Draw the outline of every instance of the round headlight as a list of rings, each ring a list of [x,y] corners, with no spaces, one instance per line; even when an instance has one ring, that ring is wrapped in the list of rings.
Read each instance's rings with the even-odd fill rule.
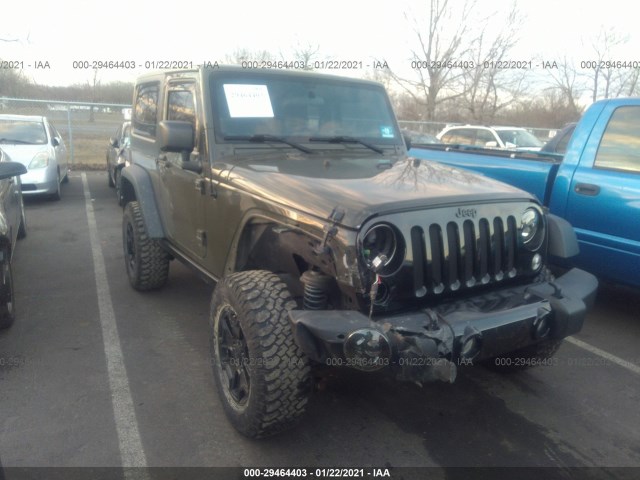
[[[401,234],[391,225],[385,223],[381,223],[373,226],[367,231],[362,240],[362,255],[367,266],[382,275],[388,275],[394,272],[401,265],[404,247]]]
[[[522,214],[520,233],[520,237],[525,246],[533,250],[539,247],[541,243],[544,234],[543,229],[543,222],[541,214],[535,208],[529,208]]]

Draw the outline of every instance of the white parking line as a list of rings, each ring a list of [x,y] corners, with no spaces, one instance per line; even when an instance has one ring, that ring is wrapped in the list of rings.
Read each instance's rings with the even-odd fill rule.
[[[100,320],[107,366],[108,376],[121,458],[123,467],[146,467],[147,462],[140,436],[122,352],[105,267],[104,259],[98,238],[97,226],[86,175],[83,171],[82,179],[86,210],[94,268]]]
[[[640,366],[609,353],[601,349],[582,341],[572,337],[567,337],[566,340],[570,343],[578,347],[588,351],[636,374],[640,375]]]

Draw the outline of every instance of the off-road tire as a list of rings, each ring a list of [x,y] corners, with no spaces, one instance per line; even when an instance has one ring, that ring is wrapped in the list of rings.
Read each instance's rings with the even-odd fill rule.
[[[249,438],[260,438],[273,435],[294,426],[303,414],[312,390],[312,380],[309,360],[294,342],[287,312],[297,306],[285,284],[276,274],[265,271],[246,271],[233,274],[225,278],[216,286],[212,299],[210,313],[210,355],[214,378],[226,415],[237,430]],[[243,397],[242,393],[242,381],[246,386]],[[232,350],[237,354],[234,360]]]
[[[135,290],[145,291],[162,288],[166,283],[169,269],[170,256],[161,246],[157,240],[148,237],[138,202],[129,202],[124,210],[123,219],[123,245],[125,260],[125,266],[130,283]]]
[[[548,340],[532,345],[523,348],[482,362],[486,368],[501,373],[515,373],[533,367],[554,364],[550,359],[552,358],[563,343],[563,339],[558,340]]]
[[[15,296],[13,282],[12,267],[6,253],[3,254],[3,259],[0,263],[0,329],[5,329],[10,327],[15,321]]]

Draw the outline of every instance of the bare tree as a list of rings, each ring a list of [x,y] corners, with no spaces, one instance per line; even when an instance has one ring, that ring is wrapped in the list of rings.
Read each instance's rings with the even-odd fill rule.
[[[550,78],[550,85],[547,89],[554,90],[560,93],[563,104],[565,104],[572,115],[579,116],[583,109],[578,103],[580,98],[587,88],[584,82],[574,64],[572,60],[565,56],[562,59],[556,62],[558,69],[548,69],[547,72]]]
[[[264,61],[273,61],[277,59],[269,52],[265,50],[255,51],[250,50],[245,48],[240,48],[233,51],[232,53],[225,56],[225,63],[235,64],[240,65],[244,62],[256,62],[260,63]]]
[[[463,98],[464,106],[473,121],[478,123],[491,122],[499,111],[519,100],[524,94],[528,86],[527,78],[529,74],[531,66],[526,61],[512,66],[517,68],[503,68],[502,62],[511,61],[511,54],[518,41],[518,34],[524,19],[518,10],[516,2],[514,2],[505,20],[500,22],[503,26],[497,34],[490,34],[486,29],[482,29],[474,39],[469,52],[473,57],[473,65],[463,71],[464,84],[463,89]],[[484,26],[489,18],[480,22]]]
[[[470,15],[475,5],[475,0],[465,0],[459,11],[455,10],[448,0],[430,0],[427,2],[428,10],[425,26],[405,12],[405,18],[413,24],[413,30],[416,35],[417,47],[411,50],[411,64],[417,79],[410,79],[401,77],[393,73],[395,81],[424,108],[426,120],[434,120],[438,104],[461,95],[459,85],[462,75],[462,70],[447,67],[454,62],[460,61],[463,53]]]
[[[308,43],[302,45],[298,43],[293,50],[293,58],[291,58],[281,52],[280,57],[285,61],[294,61],[303,65],[305,70],[314,70],[314,62],[320,59],[320,45]]]
[[[591,68],[585,75],[591,82],[591,95],[594,102],[599,98],[608,98],[618,96],[623,92],[628,81],[637,82],[637,75],[633,81],[634,75],[633,70],[627,71],[617,68],[615,64],[615,52],[618,47],[628,42],[629,38],[628,35],[620,35],[617,31],[612,28],[605,29],[603,26],[598,33],[591,41],[591,48],[595,54],[594,63]]]

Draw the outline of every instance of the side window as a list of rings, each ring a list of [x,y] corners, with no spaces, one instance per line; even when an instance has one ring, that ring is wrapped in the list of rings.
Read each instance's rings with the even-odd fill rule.
[[[191,122],[195,126],[195,119],[196,115],[193,94],[191,90],[170,90],[168,94],[167,107],[167,120],[178,120]]]
[[[594,164],[595,168],[618,170],[640,173],[640,150],[637,146],[640,142],[640,107],[634,106],[624,106],[616,109],[608,123],[597,152]]]
[[[156,130],[158,103],[158,91],[159,89],[157,84],[145,84],[138,86],[133,113],[133,125],[135,130],[148,136],[155,136]]]
[[[475,145],[482,147],[486,146],[487,142],[496,142],[496,138],[494,136],[490,131],[484,130],[479,129],[478,131],[477,129],[477,139],[475,143]]]
[[[455,129],[450,131],[442,137],[442,142],[450,144],[455,144],[472,145],[474,141],[475,137],[473,130],[467,129]]]

